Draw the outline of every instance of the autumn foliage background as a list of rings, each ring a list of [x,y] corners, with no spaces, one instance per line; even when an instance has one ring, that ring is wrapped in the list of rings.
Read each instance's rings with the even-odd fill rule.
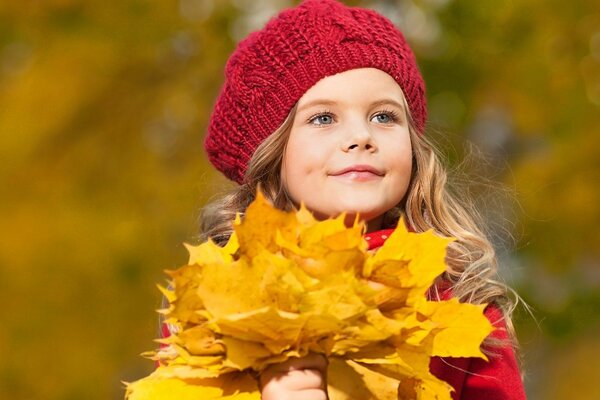
[[[117,399],[123,396],[122,380],[133,380],[149,374],[153,365],[138,355],[154,346],[160,295],[154,283],[164,283],[163,269],[181,266],[188,257],[182,243],[193,239],[199,208],[229,185],[208,165],[201,146],[209,111],[222,81],[224,63],[235,42],[292,1],[274,0],[85,1],[81,0],[0,1],[0,254],[0,399]],[[557,1],[383,0],[346,2],[378,8],[402,27],[417,54],[428,88],[432,135],[455,167],[472,142],[479,150],[465,171],[504,184],[507,190],[498,190],[495,184],[477,184],[472,191],[485,208],[500,255],[503,276],[533,308],[537,321],[522,311],[516,317],[530,399],[587,399],[599,396],[594,366],[600,357],[600,162],[600,10],[597,0]]]

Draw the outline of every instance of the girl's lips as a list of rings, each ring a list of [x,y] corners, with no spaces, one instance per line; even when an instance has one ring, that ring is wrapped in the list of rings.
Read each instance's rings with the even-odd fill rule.
[[[382,178],[381,176],[370,172],[364,171],[350,171],[345,173],[333,176],[337,178],[353,181],[369,181]]]
[[[383,171],[369,165],[354,165],[332,172],[330,175],[336,176],[344,174],[356,172],[359,173],[365,172],[380,176],[384,175]]]
[[[341,178],[346,180],[357,181],[367,181],[377,179],[383,176],[384,174],[383,172],[371,166],[367,165],[354,165],[349,167],[338,170],[330,174],[332,176]]]

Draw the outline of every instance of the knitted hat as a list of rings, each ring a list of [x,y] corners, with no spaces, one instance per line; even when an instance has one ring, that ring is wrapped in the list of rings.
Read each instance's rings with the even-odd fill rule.
[[[389,20],[372,10],[360,8],[348,7],[333,0],[306,0],[299,6],[285,10],[269,21],[263,29],[252,33],[240,43],[227,62],[225,69],[225,81],[211,115],[205,145],[208,156],[213,165],[231,180],[242,183],[249,161],[257,147],[283,123],[292,108],[305,92],[325,77],[353,69],[370,67],[379,69],[391,75],[402,89],[418,132],[423,132],[427,116],[424,83],[413,54],[403,35]]]

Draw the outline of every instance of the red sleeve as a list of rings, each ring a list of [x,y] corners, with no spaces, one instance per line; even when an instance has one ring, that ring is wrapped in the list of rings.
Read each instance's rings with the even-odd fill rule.
[[[167,323],[163,323],[165,322],[161,323],[161,338],[167,338],[172,335],[168,327]],[[164,345],[160,346],[162,347],[166,346]]]
[[[447,358],[443,359],[437,358],[432,359],[430,369],[433,374],[451,384],[455,389],[452,400],[524,400],[526,397],[520,373],[514,352],[510,344],[500,348],[494,348],[494,354],[489,357],[489,361],[477,358]],[[492,333],[493,337],[506,340],[507,334],[502,320],[500,311],[494,307],[488,307],[484,313],[497,329]]]
[[[172,335],[171,334],[167,324],[163,322],[160,326],[160,338],[167,338]],[[157,368],[161,365],[159,361],[155,361],[155,368]],[[167,345],[161,343],[159,347],[162,349],[167,347]]]

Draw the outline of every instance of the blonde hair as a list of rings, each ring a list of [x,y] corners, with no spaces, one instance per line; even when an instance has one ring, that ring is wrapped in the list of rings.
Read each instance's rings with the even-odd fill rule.
[[[288,211],[293,209],[293,204],[286,192],[281,180],[280,173],[290,129],[296,113],[297,106],[295,105],[290,112],[281,126],[262,143],[256,149],[249,163],[243,183],[221,198],[205,206],[200,218],[200,242],[210,239],[223,246],[228,240],[233,230],[232,223],[237,213],[242,215],[250,203],[254,200],[259,183],[265,196],[277,208]]]
[[[494,248],[484,233],[481,216],[471,201],[465,200],[462,194],[460,202],[447,186],[447,174],[433,145],[424,135],[417,133],[409,113],[408,118],[413,154],[413,171],[407,194],[402,202],[384,215],[383,224],[387,229],[395,227],[401,215],[405,215],[406,222],[416,233],[432,229],[441,236],[457,238],[449,246],[447,256],[448,270],[430,290],[429,297],[440,299],[439,286],[443,282],[450,286],[453,296],[464,302],[476,304],[494,303],[502,313],[511,345],[517,346],[511,317],[516,301],[511,298],[509,287],[495,280],[497,273],[497,262]],[[282,125],[257,148],[249,164],[244,182],[222,198],[207,205],[203,210],[200,221],[200,241],[210,239],[224,246],[232,232],[232,223],[237,212],[242,214],[254,198],[258,184],[269,200],[279,209],[292,210],[294,206],[282,183],[280,173],[287,141],[296,110],[295,105]],[[488,336],[483,348],[499,346],[504,344]]]

